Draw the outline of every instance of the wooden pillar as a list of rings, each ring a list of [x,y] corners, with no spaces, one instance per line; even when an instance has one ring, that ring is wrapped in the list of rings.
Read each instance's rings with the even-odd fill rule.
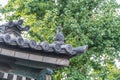
[[[51,80],[51,75],[46,75],[46,80]]]
[[[47,68],[48,69],[44,69],[41,71],[40,72],[39,77],[38,75],[37,80],[51,80],[51,76],[53,72],[52,70]]]

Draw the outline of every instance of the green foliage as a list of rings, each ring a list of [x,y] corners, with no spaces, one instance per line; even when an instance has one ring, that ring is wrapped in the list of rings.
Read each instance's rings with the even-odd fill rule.
[[[114,0],[107,0],[109,1],[103,0],[9,0],[8,4],[3,8],[2,7],[0,11],[5,15],[6,19],[7,20],[23,18],[26,24],[31,26],[31,30],[27,33],[29,34],[31,39],[33,39],[37,41],[41,41],[46,40],[50,42],[54,41],[53,40],[54,34],[56,27],[57,26],[61,25],[62,26],[65,37],[65,42],[73,45],[74,47],[87,44],[89,47],[88,51],[85,54],[72,58],[69,67],[62,69],[59,70],[54,73],[53,79],[56,80],[62,80],[60,79],[65,77],[60,73],[64,73],[67,74],[67,80],[89,80],[92,78],[95,80],[98,75],[97,80],[115,80],[119,79],[119,72],[120,70],[118,68],[118,72],[115,73],[116,67],[112,67],[114,66],[114,59],[119,59],[120,43],[120,15],[116,15],[116,10],[119,6],[117,4]],[[104,72],[106,72],[106,69],[109,73],[109,74]],[[90,70],[93,69],[93,71]]]

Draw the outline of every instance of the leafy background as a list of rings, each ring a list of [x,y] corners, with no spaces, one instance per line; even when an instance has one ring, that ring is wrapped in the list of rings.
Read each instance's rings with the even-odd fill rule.
[[[73,47],[84,45],[88,44],[89,48],[88,50],[85,54],[79,55],[71,59],[70,60],[70,65],[71,66],[60,69],[54,71],[53,80],[120,80],[120,70],[115,64],[115,60],[120,60],[120,12],[118,15],[117,11],[120,7],[120,5],[115,2],[117,1],[113,0],[8,0],[8,4],[5,6],[0,8],[0,12],[5,16],[5,21],[11,20],[24,19],[25,23],[25,25],[30,25],[31,27],[30,31],[27,33],[23,33],[25,38],[34,39],[32,40],[41,41],[47,40],[51,43],[53,40],[54,34],[57,26],[62,26],[62,30],[64,34],[65,38],[65,42],[73,45]]]

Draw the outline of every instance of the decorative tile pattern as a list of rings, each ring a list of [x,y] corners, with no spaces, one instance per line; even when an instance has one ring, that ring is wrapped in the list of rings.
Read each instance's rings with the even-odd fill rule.
[[[0,72],[0,78],[10,80],[36,80],[32,78],[29,78],[17,75],[5,73],[6,72]]]

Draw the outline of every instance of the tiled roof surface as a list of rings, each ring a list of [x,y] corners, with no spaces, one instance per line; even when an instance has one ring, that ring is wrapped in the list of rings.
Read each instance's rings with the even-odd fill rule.
[[[70,55],[74,55],[85,52],[88,46],[87,45],[74,48],[69,44],[65,44],[64,41],[64,36],[61,31],[61,27],[58,27],[55,37],[54,42],[50,44],[47,42],[46,41],[40,42],[39,43],[35,41],[31,40],[26,40],[21,37],[21,31],[29,30],[29,28],[30,27],[26,26],[23,28],[20,27],[22,24],[23,23],[22,20],[19,20],[14,22],[12,21],[7,23],[3,25],[1,25],[0,30],[1,31],[0,34],[0,45],[5,45],[3,44],[14,46],[16,46],[22,49],[22,48],[26,49],[30,49],[40,51],[47,52],[49,52],[47,53],[52,52],[59,55],[61,54],[64,55],[62,54]]]

